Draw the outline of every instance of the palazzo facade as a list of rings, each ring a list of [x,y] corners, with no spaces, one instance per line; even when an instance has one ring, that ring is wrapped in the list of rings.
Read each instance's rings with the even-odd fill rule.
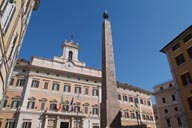
[[[61,57],[54,56],[53,60],[51,60],[39,57],[32,57],[31,62],[22,59],[18,60],[9,83],[7,94],[4,101],[2,112],[0,116],[0,121],[1,127],[10,128],[14,127],[21,128],[100,128],[100,113],[101,91],[101,70],[90,68],[86,66],[86,63],[79,61],[78,57],[79,47],[73,40],[68,42],[66,41],[62,44],[63,52]],[[117,88],[118,92],[117,97],[120,104],[122,116],[121,119],[123,127],[136,127],[140,125],[146,126],[148,128],[156,128],[155,124],[151,98],[151,92],[134,86],[118,82],[117,83]]]

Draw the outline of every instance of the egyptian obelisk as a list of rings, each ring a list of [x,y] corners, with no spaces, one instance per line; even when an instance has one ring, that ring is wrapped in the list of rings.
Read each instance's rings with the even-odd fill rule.
[[[111,24],[107,17],[109,17],[107,11],[105,11],[103,15],[104,20],[102,28],[102,92],[101,111],[101,116],[100,118],[101,128],[120,128],[121,126],[120,106],[117,97],[117,93],[116,78],[115,74],[114,57],[112,39]]]

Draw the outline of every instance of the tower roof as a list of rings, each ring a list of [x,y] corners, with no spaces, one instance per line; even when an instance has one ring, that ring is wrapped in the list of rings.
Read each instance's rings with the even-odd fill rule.
[[[78,44],[73,41],[75,40],[72,40],[68,42],[65,40],[62,46],[62,47],[67,46],[73,47],[78,49],[79,48]]]

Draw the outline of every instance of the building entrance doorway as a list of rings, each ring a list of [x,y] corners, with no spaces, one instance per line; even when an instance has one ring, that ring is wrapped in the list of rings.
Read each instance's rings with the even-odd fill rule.
[[[69,124],[68,122],[61,122],[60,124],[60,128],[68,128]]]

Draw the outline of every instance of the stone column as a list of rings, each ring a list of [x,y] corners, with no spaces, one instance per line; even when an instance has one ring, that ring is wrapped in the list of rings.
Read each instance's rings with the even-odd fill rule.
[[[112,40],[111,25],[109,20],[108,19],[108,15],[106,11],[103,16],[104,17],[102,37],[102,99],[100,115],[101,115],[100,118],[101,128],[120,128],[121,126],[121,121],[120,106],[117,97],[117,89],[115,71],[114,60],[113,47]]]

